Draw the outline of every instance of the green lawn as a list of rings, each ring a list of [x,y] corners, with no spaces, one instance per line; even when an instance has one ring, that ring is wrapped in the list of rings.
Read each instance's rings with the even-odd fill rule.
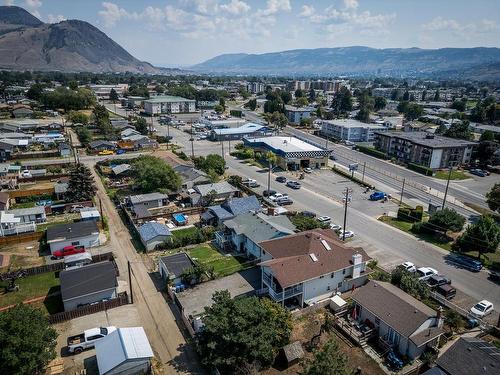
[[[27,277],[17,280],[16,282],[19,286],[19,291],[6,293],[4,292],[5,288],[9,283],[5,281],[0,281],[0,292],[5,294],[0,294],[0,307],[4,307],[38,297],[45,296],[59,291],[59,280],[54,272],[48,272],[37,275]],[[56,296],[50,297],[45,301],[37,303],[49,313],[60,311],[60,306],[62,306],[60,295]]]
[[[500,269],[500,251],[497,250],[495,253],[487,253],[482,255],[480,260],[486,268]],[[478,252],[476,251],[471,251],[463,253],[463,254],[475,259],[477,259]]]
[[[468,179],[471,178],[462,171],[457,170],[453,170],[450,179],[453,180],[461,180]],[[449,171],[445,170],[440,170],[435,173],[434,177],[439,179],[446,180],[448,179]]]
[[[180,238],[181,238],[192,235],[195,233],[196,233],[197,229],[196,227],[190,227],[183,229],[173,230],[172,233],[173,237]]]
[[[201,245],[194,248],[187,250],[187,252],[191,258],[203,264],[212,266],[218,278],[220,277],[226,276],[239,271],[245,268],[245,263],[246,259],[242,257],[236,257],[229,255],[223,255],[212,246],[210,245]]]
[[[379,220],[389,225],[412,235],[422,240],[430,243],[440,247],[448,251],[451,251],[452,241],[444,242],[438,238],[430,234],[422,233],[413,233],[411,230],[413,224],[409,222],[403,221],[393,217],[385,216],[381,216]]]

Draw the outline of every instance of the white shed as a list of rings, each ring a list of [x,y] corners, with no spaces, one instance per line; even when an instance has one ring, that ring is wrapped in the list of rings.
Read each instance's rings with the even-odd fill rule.
[[[116,374],[127,375],[131,375],[148,373],[151,365],[151,360],[154,355],[151,347],[143,327],[130,327],[126,328],[119,328],[115,331],[100,340],[96,341],[95,346],[98,367],[100,375],[112,375]]]

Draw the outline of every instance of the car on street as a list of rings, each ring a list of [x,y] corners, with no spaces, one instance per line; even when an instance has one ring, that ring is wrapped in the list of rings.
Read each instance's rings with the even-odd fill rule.
[[[345,238],[353,238],[354,236],[354,232],[352,231],[346,230],[348,231],[342,230],[341,230],[338,232],[339,238],[343,238],[345,232]]]
[[[83,205],[72,205],[71,209],[70,210],[71,214],[72,213],[80,212],[84,207]]]
[[[321,223],[327,223],[331,221],[331,218],[328,216],[321,216],[316,219]]]
[[[329,225],[330,229],[331,229],[335,231],[340,231],[342,230],[342,226],[339,225],[334,223],[332,223]]]
[[[471,271],[477,272],[481,271],[481,270],[483,266],[481,262],[475,259],[469,258],[471,257],[462,256],[458,256],[454,258],[453,257],[452,262],[455,263],[460,266]]]
[[[53,203],[53,201],[51,200],[41,200],[36,202],[36,206],[51,206]]]
[[[288,181],[286,184],[286,186],[291,187],[289,188],[295,189],[297,190],[301,188],[301,184],[299,182],[295,181]]]
[[[116,152],[117,155],[120,155],[125,153],[127,151],[123,149],[118,149]]]
[[[486,300],[482,300],[476,304],[470,309],[470,313],[474,316],[478,318],[482,318],[492,313],[494,308],[492,303]]]
[[[272,190],[264,190],[263,192],[263,196],[265,197],[269,197],[269,198],[277,193],[276,191],[271,189]]]
[[[419,280],[424,281],[425,281],[431,277],[431,276],[436,275],[439,273],[434,269],[430,267],[421,267],[417,269],[417,276]]]
[[[275,202],[280,206],[286,205],[290,205],[293,204],[293,200],[292,200],[287,196],[285,197],[278,198]]]
[[[306,168],[304,168],[304,172],[310,174],[308,173],[312,173],[312,169],[308,167]]]
[[[82,253],[84,253],[86,250],[84,246],[68,245],[59,250],[57,250],[53,253],[53,257],[57,259],[61,259],[67,256]]]
[[[32,176],[31,172],[28,170],[23,170],[21,173],[21,177],[26,178],[31,178]]]
[[[337,160],[335,156],[332,154],[329,156],[329,159],[333,161]]]
[[[387,195],[383,192],[379,191],[376,191],[369,196],[370,200],[375,201],[381,200],[385,198],[386,196]]]
[[[282,183],[286,183],[287,180],[285,176],[278,176],[277,178],[276,176],[276,181]]]
[[[426,284],[432,289],[442,285],[449,284],[451,284],[451,280],[443,275],[433,275],[426,280]]]
[[[487,175],[487,173],[481,169],[472,169],[468,172],[470,173],[477,176],[482,177],[486,177]]]
[[[259,187],[260,185],[256,180],[249,178],[242,180],[242,184],[244,185],[252,188]]]
[[[415,266],[412,262],[407,261],[401,264],[401,266],[407,271],[413,273],[417,271],[416,267]]]
[[[99,152],[98,155],[103,156],[109,155],[113,155],[114,153],[114,151],[110,150],[103,150]]]
[[[314,218],[318,215],[317,214],[311,211],[302,211],[300,214],[307,217]]]
[[[281,198],[286,198],[284,197],[288,198],[288,194],[284,193],[275,193],[275,194],[269,197],[269,198],[271,201],[275,201]]]
[[[456,289],[451,286],[452,285],[446,284],[444,284],[437,287],[436,287],[435,291],[446,299],[448,300],[453,298],[456,294]]]

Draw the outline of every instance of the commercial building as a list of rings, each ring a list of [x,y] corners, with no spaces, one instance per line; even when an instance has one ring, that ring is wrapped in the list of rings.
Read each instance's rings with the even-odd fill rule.
[[[438,169],[447,168],[451,166],[466,165],[470,163],[472,152],[477,143],[468,141],[440,136],[424,132],[400,132],[391,131],[387,132],[376,132],[375,148],[380,151],[405,163],[409,163],[418,164],[433,169]]]
[[[311,113],[315,111],[316,110],[312,107],[297,107],[290,105],[285,105],[285,116],[287,117],[288,121],[294,124],[298,124],[300,123],[302,119],[307,119],[311,117]]]
[[[157,115],[163,114],[184,113],[191,113],[196,111],[196,101],[176,96],[158,96],[144,101],[144,109],[145,113],[152,116]]]
[[[321,168],[326,166],[331,152],[325,149],[294,137],[275,136],[249,139],[245,137],[243,140],[245,145],[256,150],[254,151],[264,153],[270,151],[274,153],[277,157],[277,165],[285,170],[297,170],[308,167],[313,168]]]
[[[248,123],[236,128],[227,128],[213,129],[210,134],[210,139],[214,141],[229,140],[240,140],[244,137],[256,137],[264,135],[268,132],[268,128],[265,126],[253,123]]]
[[[128,89],[128,84],[105,85],[98,84],[93,84],[89,86],[96,96],[100,98],[107,99],[109,98],[109,95],[112,89],[120,96],[122,96]]]
[[[345,141],[358,142],[373,142],[375,139],[375,132],[379,132],[387,130],[386,126],[365,123],[352,119],[339,119],[335,120],[322,120],[320,124],[321,128],[321,134],[326,137]]]

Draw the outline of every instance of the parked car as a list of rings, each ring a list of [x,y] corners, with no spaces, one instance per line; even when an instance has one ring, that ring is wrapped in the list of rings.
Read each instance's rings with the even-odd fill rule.
[[[277,178],[276,176],[276,181],[282,183],[286,183],[287,180],[285,176],[278,176]]]
[[[269,198],[277,193],[275,190],[264,190],[263,192],[263,196],[265,197],[269,197]]]
[[[482,267],[483,267],[481,262],[472,258],[464,256],[458,256],[456,257],[451,261],[459,265],[464,268],[468,269],[472,271],[477,272],[481,271]]]
[[[496,281],[496,282],[500,281],[500,271],[496,270],[490,270],[489,277],[492,281]]]
[[[99,152],[98,155],[104,156],[109,155],[113,155],[114,153],[114,151],[110,150],[103,150]]]
[[[385,198],[386,196],[387,195],[383,192],[379,191],[376,191],[369,196],[370,200],[375,201],[381,200]]]
[[[295,181],[289,181],[286,183],[286,187],[287,186],[293,189],[300,189],[301,185],[299,182]]]
[[[312,173],[312,169],[308,167],[306,168],[304,168],[304,172],[310,174],[308,173]]]
[[[67,246],[66,246],[59,250],[57,250],[53,253],[53,257],[57,259],[61,259],[65,257],[65,256],[72,255],[85,252],[86,250],[84,246],[80,246],[71,245]]]
[[[329,156],[329,159],[333,161],[337,160],[335,156],[332,154]]]
[[[41,201],[37,201],[36,204],[38,206],[50,206],[54,203],[53,202],[52,200],[39,200]]]
[[[441,295],[446,299],[449,300],[456,296],[456,289],[452,287],[448,284],[444,284],[437,287],[436,288],[436,292]]]
[[[419,280],[424,281],[425,281],[431,277],[431,276],[436,275],[439,273],[434,269],[430,267],[421,267],[417,269],[417,276]]]
[[[470,173],[477,176],[482,177],[486,177],[487,175],[487,173],[481,169],[472,169],[468,172]]]
[[[442,285],[449,284],[451,284],[451,280],[446,277],[442,275],[432,275],[426,280],[426,284],[432,289]]]
[[[474,316],[478,318],[482,318],[492,313],[494,308],[492,303],[486,300],[482,300],[476,304],[470,309],[470,313]]]
[[[123,149],[122,149],[118,149],[116,152],[117,155],[123,154],[127,151]]]
[[[283,197],[278,199],[274,202],[280,206],[286,205],[290,205],[293,204],[293,200],[292,200],[288,197]]]
[[[354,236],[354,232],[347,230],[348,231],[342,230],[341,229],[338,233],[338,234],[340,238],[344,237],[344,232],[345,234],[345,238],[353,238]]]
[[[77,354],[81,352],[86,349],[92,348],[95,346],[95,342],[111,333],[111,332],[116,331],[116,327],[112,326],[108,327],[102,327],[94,328],[87,330],[80,334],[73,336],[68,337],[67,341],[68,349],[69,353]]]
[[[23,170],[21,173],[21,177],[27,178],[31,178],[32,176],[31,172],[28,170]]]
[[[331,223],[329,227],[331,227],[329,228],[335,231],[342,231],[342,226],[341,226],[337,224]]]
[[[416,267],[415,266],[412,262],[407,261],[401,264],[401,266],[407,271],[413,273],[417,271]]]
[[[242,184],[252,188],[259,187],[260,185],[256,180],[249,178],[248,178],[244,180],[243,179]]]
[[[308,217],[315,218],[317,216],[316,213],[315,213],[311,211],[303,211],[302,210],[301,215]]]
[[[321,223],[327,223],[331,221],[331,218],[328,216],[321,216],[316,219]]]
[[[72,205],[71,209],[70,210],[71,213],[80,212],[80,210],[84,208],[84,206],[82,205]]]
[[[276,201],[281,198],[286,198],[284,197],[288,198],[288,194],[284,193],[276,193],[268,198],[272,201]]]

